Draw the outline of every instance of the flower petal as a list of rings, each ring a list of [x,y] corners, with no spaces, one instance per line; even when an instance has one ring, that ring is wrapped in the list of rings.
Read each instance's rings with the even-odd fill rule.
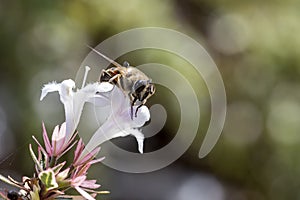
[[[92,160],[88,163],[91,165],[92,165],[102,161],[106,158],[104,157],[100,157],[102,158]]]
[[[138,149],[141,154],[143,154],[143,149],[144,137],[143,133],[136,129],[131,129],[126,131],[128,132],[136,138],[138,145]]]
[[[78,141],[76,149],[75,149],[73,162],[74,164],[77,163],[78,160],[84,148],[84,145],[81,138],[80,139],[79,141]]]
[[[115,86],[107,82],[101,82],[99,85],[98,90],[97,91],[101,93],[104,92],[108,92],[113,90],[114,87]]]
[[[66,153],[72,148],[73,148],[73,146],[77,143],[77,139],[75,142],[71,142],[75,139],[74,138],[73,136],[69,141],[68,145],[65,147],[67,147],[62,153],[61,151],[59,156],[58,154],[57,160],[58,159],[64,155]]]
[[[117,87],[114,87],[114,88],[111,93],[110,99],[112,114],[118,115],[125,108],[129,108],[130,106],[130,104],[129,99],[127,95],[125,95],[123,91]]]
[[[67,142],[73,134],[75,130],[74,111],[74,107],[73,103],[74,93],[72,89],[75,88],[75,83],[73,80],[69,79],[68,80],[64,80],[61,84],[61,87],[59,92],[61,101],[64,105],[66,122],[66,139],[65,141]]]
[[[60,89],[60,84],[58,84],[55,82],[51,82],[49,83],[44,85],[43,89],[42,87],[42,92],[40,97],[40,101],[42,101],[46,95],[50,92],[59,91]]]
[[[131,129],[131,128],[119,131],[119,132],[110,131],[106,132],[100,127],[95,133],[90,140],[86,146],[85,149],[84,153],[82,153],[82,155],[86,155],[99,145],[100,145],[105,142],[114,138],[120,137],[124,137],[130,135],[132,135],[136,137],[138,144],[138,148],[140,153],[143,153],[143,146],[144,136],[139,130],[135,129]]]
[[[64,180],[68,177],[70,169],[71,168],[69,168],[65,169],[65,170],[61,172],[56,175],[56,179],[59,181],[63,181]]]
[[[96,148],[89,152],[83,156],[81,156],[76,162],[75,161],[73,165],[76,166],[78,166],[86,163],[93,159],[97,155],[100,150],[100,147],[99,147],[97,148]]]
[[[39,150],[40,148],[41,153],[45,154],[43,155],[46,156],[47,156],[48,153],[46,151],[36,138],[33,136],[32,135],[33,140],[37,143]]]
[[[77,167],[75,174],[76,176],[80,176],[88,174],[87,173],[87,172],[91,166],[91,165],[92,164],[88,163],[86,164],[85,164],[79,167]]]
[[[110,105],[110,101],[108,97],[104,96],[105,95],[96,94],[94,97],[90,98],[87,102],[94,104],[96,106],[100,107],[104,107]]]
[[[134,112],[133,114],[133,119],[131,119],[131,108],[128,108],[122,111],[121,115],[120,113],[120,118],[122,118],[118,120],[123,122],[121,123],[125,123],[131,128],[139,128],[143,126],[146,122],[150,120],[150,113],[149,109],[145,106],[141,106],[138,111],[136,117]],[[137,105],[136,107],[135,105],[133,109],[135,113],[136,108],[137,110]],[[128,128],[127,126],[126,128]]]
[[[67,146],[67,143],[65,142],[66,130],[66,123],[64,122],[61,126],[56,137],[56,152],[60,153],[64,151]]]
[[[55,154],[57,153],[56,143],[59,133],[59,125],[55,126],[55,127],[52,134],[52,153]]]
[[[58,90],[60,97],[61,102],[64,104],[69,102],[72,101],[74,92],[73,91],[74,87],[75,89],[75,83],[72,79],[69,79],[62,81],[60,85],[60,89]]]
[[[46,129],[44,123],[42,123],[43,133],[43,138],[46,150],[49,155],[52,155],[53,152],[52,151],[51,145],[48,137]]]
[[[77,187],[81,185],[83,181],[84,182],[85,181],[87,177],[84,175],[80,176],[78,176],[72,179],[71,183],[73,187]]]
[[[141,131],[140,131],[136,129],[128,129],[117,133],[115,133],[113,138],[120,137],[124,137],[129,135],[133,135],[136,139],[138,143],[138,149],[141,154],[143,154],[143,148],[144,136]]]
[[[65,140],[66,142],[72,137],[73,133],[75,130],[74,112],[73,109],[73,100],[72,102],[66,103],[64,105],[65,114],[66,122],[65,120],[66,124],[66,140]]]
[[[54,82],[46,84],[42,89],[42,91],[40,99],[41,100],[50,92],[58,91],[60,96],[60,101],[64,104],[66,121],[67,125],[67,132],[66,134],[68,135],[67,139],[69,139],[69,135],[73,134],[73,127],[75,127],[74,119],[73,104],[73,90],[71,90],[75,88],[75,83],[72,79],[67,79],[58,84]]]
[[[75,187],[75,188],[82,196],[88,200],[95,200],[95,198],[94,198],[88,193],[81,188],[79,187]]]
[[[89,84],[83,88],[79,90],[75,93],[74,94],[72,106],[70,105],[66,108],[71,110],[67,112],[66,113],[67,133],[66,137],[66,141],[68,141],[74,132],[79,122],[81,115],[83,109],[84,103],[94,96],[96,94],[99,84],[97,83],[93,83],[95,84]]]
[[[96,180],[85,180],[80,186],[85,188],[92,189],[96,189],[100,187],[102,185],[96,184]]]
[[[144,136],[141,132],[135,129],[144,125],[146,121],[150,120],[150,113],[149,109],[145,106],[140,107],[135,118],[135,116],[131,120],[131,108],[130,104],[129,99],[119,88],[115,87],[111,95],[111,108],[112,112],[110,116],[106,122],[96,131],[86,146],[85,151],[82,155],[86,155],[87,153],[91,151],[99,145],[107,141],[117,137],[124,137],[129,135],[133,135],[136,137],[138,144],[139,152],[143,154],[143,146]],[[138,106],[134,106],[134,110],[136,110]]]

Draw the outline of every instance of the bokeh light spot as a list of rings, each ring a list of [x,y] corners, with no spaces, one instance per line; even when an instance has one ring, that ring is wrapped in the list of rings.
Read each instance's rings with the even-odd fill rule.
[[[215,49],[225,54],[233,54],[238,53],[244,51],[247,46],[248,46],[250,33],[247,25],[245,20],[239,15],[235,15],[231,14],[229,15],[224,15],[219,18],[215,19],[210,27],[210,30],[209,39]]]
[[[236,145],[242,145],[254,143],[258,138],[261,134],[263,125],[263,121],[261,113],[255,105],[249,102],[235,102],[228,106],[227,117],[224,128],[224,135],[225,139],[232,143]]]

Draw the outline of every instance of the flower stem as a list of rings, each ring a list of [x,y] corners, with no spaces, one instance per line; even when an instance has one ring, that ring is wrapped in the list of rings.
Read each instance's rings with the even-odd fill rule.
[[[56,156],[52,156],[50,160],[50,164],[49,165],[50,167],[54,167],[56,162]]]

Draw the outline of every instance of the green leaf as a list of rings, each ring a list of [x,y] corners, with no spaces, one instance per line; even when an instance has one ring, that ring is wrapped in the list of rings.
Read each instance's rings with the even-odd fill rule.
[[[32,149],[32,145],[30,144],[29,143],[29,148],[30,154],[35,164],[39,170],[39,171],[43,171],[43,169],[38,160]]]
[[[57,188],[62,189],[70,187],[70,181],[68,180],[65,180],[61,181],[57,181],[57,182],[59,186],[59,187]]]
[[[59,173],[60,171],[66,163],[66,161],[63,162],[53,167],[52,166],[52,170],[53,170],[55,174]]]
[[[43,171],[39,174],[39,178],[45,186],[46,190],[48,191],[54,189],[58,187],[58,185],[55,178],[55,174],[52,169],[46,169],[48,170]]]

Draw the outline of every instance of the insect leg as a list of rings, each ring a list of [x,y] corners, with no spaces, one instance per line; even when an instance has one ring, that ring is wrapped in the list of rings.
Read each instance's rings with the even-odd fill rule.
[[[110,80],[111,76],[109,72],[105,70],[102,70],[100,75],[99,80],[101,82],[108,82]]]
[[[121,76],[121,74],[117,74],[115,75],[111,78],[110,78],[108,82],[111,83],[114,81],[118,82],[118,80]],[[117,79],[117,80],[116,81],[116,79]]]
[[[147,100],[148,99],[144,99],[141,104],[137,107],[135,113],[135,117],[137,117],[137,113],[140,107],[141,108],[144,104],[145,106],[145,104]]]
[[[145,104],[140,104],[137,108],[135,112],[135,117],[137,117],[137,113],[139,108],[143,106]]]
[[[133,121],[133,107],[136,101],[137,101],[137,97],[133,97],[133,99],[131,105],[131,118]],[[136,113],[135,116],[136,118]]]

